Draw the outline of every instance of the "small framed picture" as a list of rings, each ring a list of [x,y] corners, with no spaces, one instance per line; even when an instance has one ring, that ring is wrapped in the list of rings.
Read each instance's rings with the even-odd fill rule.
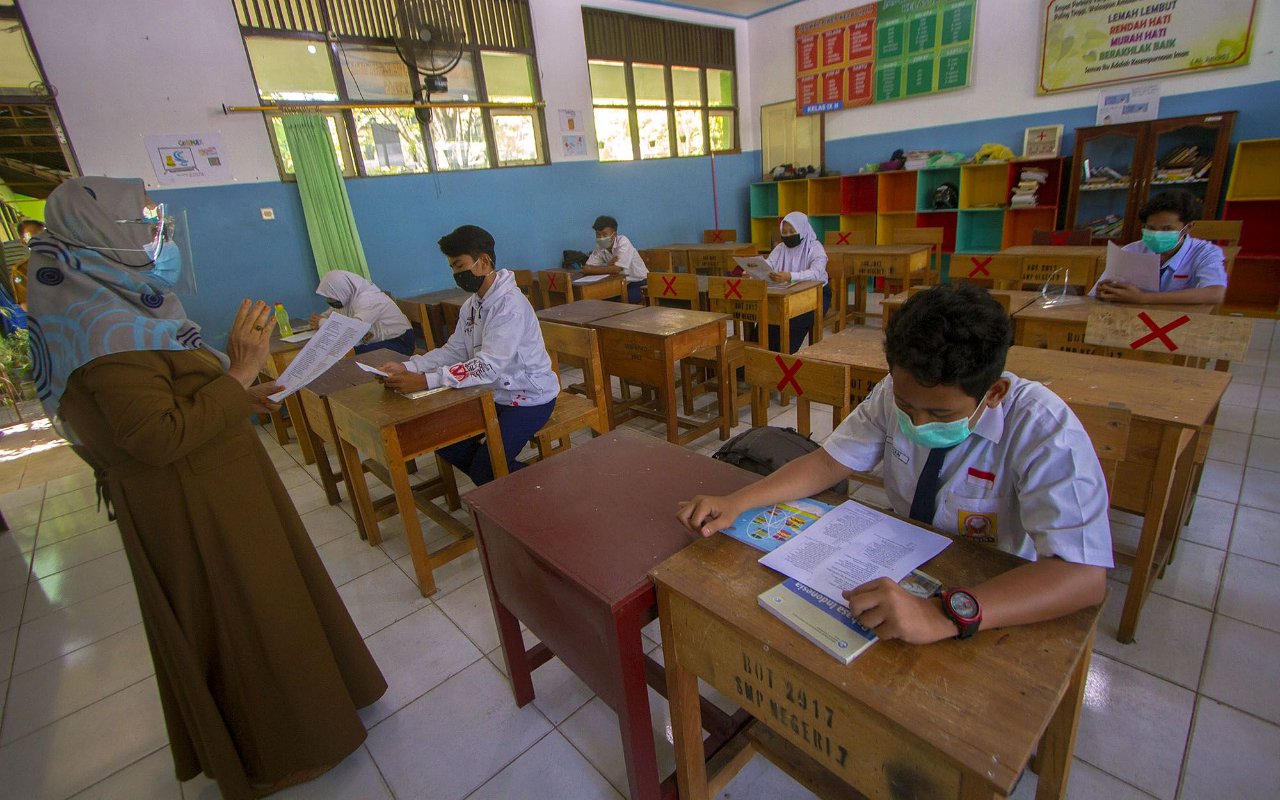
[[[1049,158],[1058,156],[1064,127],[1062,124],[1031,127],[1025,129],[1024,135],[1023,158]]]

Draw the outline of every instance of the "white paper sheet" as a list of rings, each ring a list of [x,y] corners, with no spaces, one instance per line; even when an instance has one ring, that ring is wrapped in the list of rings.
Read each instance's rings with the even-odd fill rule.
[[[269,397],[274,402],[278,402],[309,383],[329,369],[360,341],[370,328],[370,324],[350,317],[335,314],[328,317],[276,381],[283,388]]]
[[[316,331],[312,330],[306,330],[289,336],[281,337],[281,341],[292,343],[297,343],[309,340],[315,335]]]
[[[740,257],[734,256],[734,261],[751,278],[768,282],[770,279],[769,274],[774,270],[767,260],[761,256],[745,257]]]
[[[1154,292],[1159,291],[1160,255],[1153,253],[1128,252],[1117,246],[1112,242],[1108,242],[1105,269],[1098,282],[1113,281],[1128,283],[1143,291]],[[1097,294],[1097,282],[1089,294]]]
[[[355,366],[364,371],[382,377],[390,377],[389,374],[377,368],[365,364],[361,362],[357,361]]]
[[[824,515],[802,533],[760,559],[760,563],[799,581],[847,607],[843,592],[880,577],[888,577],[896,583],[947,547],[950,539],[852,501],[847,501]]]
[[[581,285],[593,283],[603,280],[612,276],[605,274],[598,275],[588,275],[575,278],[572,282],[576,285]]]

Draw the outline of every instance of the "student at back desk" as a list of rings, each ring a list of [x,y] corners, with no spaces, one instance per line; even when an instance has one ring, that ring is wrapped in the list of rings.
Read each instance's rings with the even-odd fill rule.
[[[780,223],[781,243],[774,248],[767,258],[771,268],[770,279],[777,282],[787,282],[816,280],[823,282],[822,299],[824,314],[830,307],[832,295],[826,268],[828,257],[805,213],[795,211],[786,215]],[[815,321],[813,312],[808,312],[791,320],[789,324],[790,352],[795,353],[812,329]],[[780,336],[778,327],[771,324],[769,334],[769,349],[776,351],[780,350]]]
[[[593,224],[596,247],[589,256],[582,270],[583,274],[621,274],[627,284],[627,303],[638,304],[642,302],[642,291],[647,282],[648,270],[637,250],[627,237],[617,233],[617,221],[613,216],[600,215]]]

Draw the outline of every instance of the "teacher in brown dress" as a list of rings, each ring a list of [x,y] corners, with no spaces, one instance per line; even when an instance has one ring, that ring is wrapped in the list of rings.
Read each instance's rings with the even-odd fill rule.
[[[252,385],[267,355],[273,321],[266,305],[244,303],[237,314],[225,355],[206,344],[174,293],[191,273],[183,219],[149,200],[139,179],[81,178],[62,183],[47,199],[47,230],[32,240],[29,293],[34,371],[38,391],[51,417],[97,472],[99,488],[113,505],[142,608],[178,779],[187,781],[202,772],[216,780],[225,799],[256,797],[316,777],[352,753],[367,736],[356,710],[379,699],[387,686],[329,578],[288,495],[248,419],[266,406],[268,389]]]

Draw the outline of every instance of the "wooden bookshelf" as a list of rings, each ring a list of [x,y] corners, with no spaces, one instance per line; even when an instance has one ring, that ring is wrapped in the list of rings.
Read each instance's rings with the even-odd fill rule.
[[[1277,318],[1280,308],[1280,138],[1241,141],[1237,143],[1232,171],[1227,190],[1223,219],[1242,221],[1240,252],[1234,262],[1223,307],[1224,312]]]

